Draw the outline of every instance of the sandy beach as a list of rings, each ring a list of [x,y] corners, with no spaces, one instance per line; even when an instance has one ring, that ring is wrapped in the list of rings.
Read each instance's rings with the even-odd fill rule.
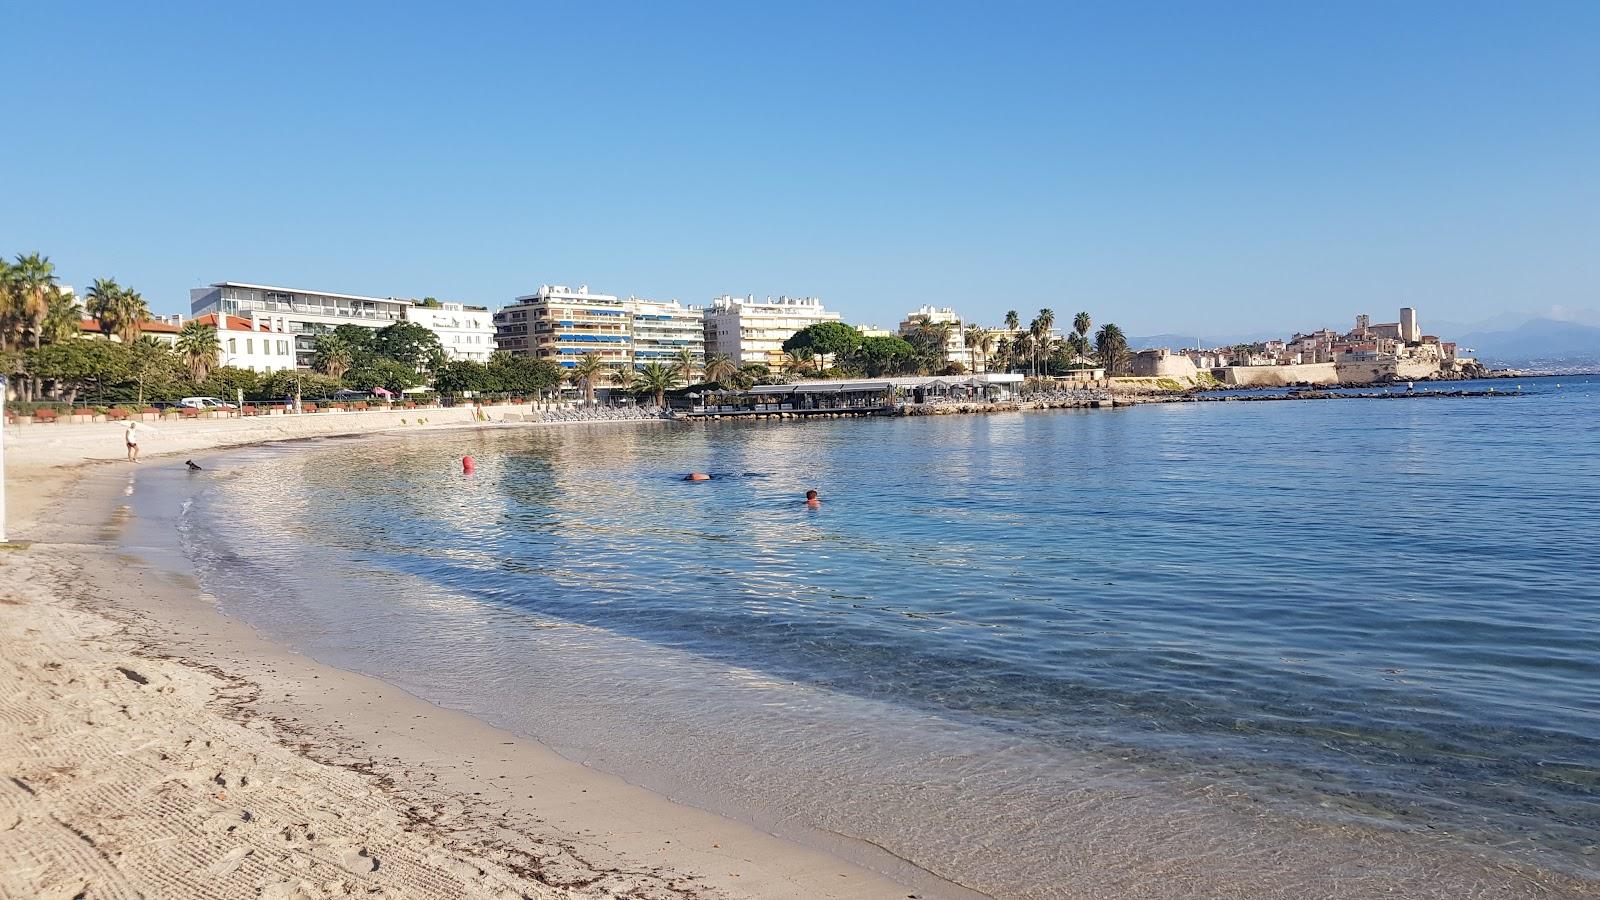
[[[118,450],[116,425],[18,429],[7,433],[10,537],[19,543],[0,557],[0,897],[323,897],[355,895],[409,897],[863,898],[978,897],[884,854],[883,864],[869,869],[680,803],[565,759],[545,747],[434,706],[372,679],[325,666],[278,646],[221,613],[183,573],[117,551],[127,520],[116,501],[133,465],[104,461]],[[144,467],[174,464],[207,448],[307,436],[295,424],[236,420],[165,425],[149,442]],[[396,425],[349,416],[321,419],[324,434],[377,432]]]
[[[177,469],[191,456],[216,475],[232,447],[259,442],[438,431],[441,442],[462,428],[670,428],[653,422],[560,425],[480,424],[468,420],[404,426],[379,414],[267,422],[241,420],[177,423],[152,435],[140,465],[107,458],[119,449],[119,426],[50,426],[7,432],[7,477],[11,546],[0,557],[0,897],[309,897],[956,898],[989,897],[930,873],[951,861],[932,850],[913,863],[871,841],[783,822],[766,829],[687,804],[561,755],[542,743],[420,699],[389,683],[318,662],[223,614],[191,576],[188,561],[134,512],[158,471]],[[1507,859],[1472,858],[1368,828],[1289,824],[1260,809],[1230,812],[1204,798],[1096,788],[1074,776],[1075,796],[1061,798],[1049,834],[1073,875],[1040,875],[1043,862],[986,842],[1024,842],[1025,833],[987,833],[980,854],[1026,889],[989,890],[996,896],[1163,897],[1180,885],[1196,896],[1280,897],[1415,896],[1591,896],[1592,882]],[[914,805],[889,815],[914,820]]]

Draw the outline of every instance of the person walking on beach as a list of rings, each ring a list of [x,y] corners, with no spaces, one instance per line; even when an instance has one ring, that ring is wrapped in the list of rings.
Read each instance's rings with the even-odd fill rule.
[[[138,421],[130,421],[125,432],[125,441],[127,453],[127,459],[131,462],[138,462],[140,432]]]

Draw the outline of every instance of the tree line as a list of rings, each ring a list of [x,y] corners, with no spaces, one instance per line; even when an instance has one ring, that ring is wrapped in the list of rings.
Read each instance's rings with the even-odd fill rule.
[[[1054,337],[1055,313],[1046,307],[1024,329],[1016,310],[1006,312],[1004,331],[973,324],[963,328],[951,321],[936,322],[926,315],[913,316],[901,336],[870,336],[849,325],[836,322],[818,323],[800,331],[785,342],[784,374],[803,376],[875,377],[905,375],[966,375],[968,364],[949,358],[951,351],[960,351],[970,359],[973,368],[988,372],[1019,372],[1038,377],[1061,375],[1098,364],[1111,375],[1124,374],[1131,356],[1126,337],[1116,324],[1105,324],[1091,337],[1093,323],[1090,314],[1082,311],[1073,318],[1072,329],[1060,338]]]
[[[0,262],[0,370],[21,402],[136,406],[188,396],[215,396],[228,400],[287,401],[296,396],[325,398],[342,389],[365,391],[381,388],[394,393],[431,384],[440,391],[533,395],[561,384],[562,372],[554,363],[495,352],[486,363],[448,359],[436,333],[417,323],[397,322],[379,330],[344,324],[314,339],[312,372],[289,367],[269,374],[221,364],[222,350],[217,327],[195,320],[184,322],[172,344],[142,332],[151,319],[150,307],[138,292],[111,279],[95,279],[83,302],[61,284],[48,257],[33,252]],[[92,317],[105,340],[84,340],[84,319]]]
[[[433,330],[412,322],[397,322],[380,329],[344,324],[314,338],[310,372],[287,370],[266,374],[222,364],[217,328],[197,321],[185,322],[172,346],[141,333],[151,311],[139,292],[112,279],[95,279],[83,302],[60,285],[50,258],[31,252],[0,263],[0,366],[22,401],[134,403],[196,395],[267,400],[326,397],[341,389],[400,392],[428,385],[444,395],[483,394],[537,395],[569,382],[592,404],[599,386],[664,403],[666,393],[698,383],[741,389],[794,377],[874,377],[917,374],[966,374],[967,364],[949,359],[948,350],[962,348],[975,369],[1053,376],[1096,363],[1114,375],[1123,373],[1131,354],[1121,328],[1108,323],[1093,334],[1090,314],[1078,312],[1064,337],[1054,338],[1055,314],[1042,308],[1024,329],[1016,310],[1006,312],[1004,331],[915,317],[903,336],[866,335],[844,323],[824,322],[799,331],[784,343],[785,359],[776,373],[764,365],[739,363],[726,354],[697,355],[687,348],[670,357],[619,367],[594,353],[578,358],[571,367],[497,350],[486,362],[449,359]],[[79,340],[85,316],[92,318],[108,340]]]

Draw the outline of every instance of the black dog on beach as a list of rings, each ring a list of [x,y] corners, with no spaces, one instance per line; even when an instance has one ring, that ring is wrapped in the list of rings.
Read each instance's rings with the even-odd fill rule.
[[[191,472],[202,471],[202,467],[192,461],[185,461],[185,464]]]

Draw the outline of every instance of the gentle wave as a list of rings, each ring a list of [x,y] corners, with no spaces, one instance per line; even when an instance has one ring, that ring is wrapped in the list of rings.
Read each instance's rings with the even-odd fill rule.
[[[1105,763],[1104,777],[1171,777],[1314,819],[1446,832],[1475,847],[1504,847],[1575,872],[1592,870],[1600,764],[1600,561],[1588,536],[1600,505],[1600,381],[1531,379],[1527,396],[1498,399],[1187,404],[1122,411],[759,426],[656,426],[481,432],[384,443],[259,450],[226,463],[187,526],[196,564],[238,614],[449,704],[721,805],[837,831],[874,821],[873,842],[955,858],[971,833],[1055,820],[1065,771]],[[914,790],[962,797],[963,828],[886,820],[830,793],[862,785],[831,770],[840,766]],[[800,770],[817,780],[811,787],[774,792],[773,780]],[[686,485],[685,470],[760,474]],[[820,512],[798,503],[808,486],[824,494]],[[462,478],[455,460],[475,455],[477,475]]]

